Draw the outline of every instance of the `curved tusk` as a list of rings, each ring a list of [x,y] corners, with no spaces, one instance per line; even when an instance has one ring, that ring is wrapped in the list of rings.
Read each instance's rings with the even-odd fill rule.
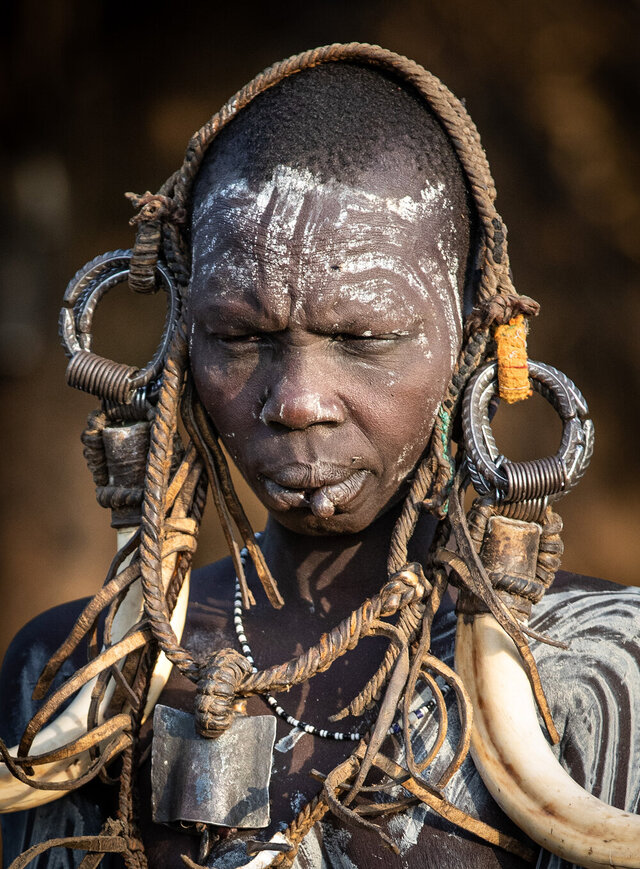
[[[41,754],[55,750],[87,733],[87,720],[92,692],[95,682],[95,677],[83,687],[67,708],[53,721],[39,732],[33,742],[30,753]],[[0,762],[0,813],[13,812],[46,804],[63,796],[66,791],[37,789],[16,779],[4,764]],[[36,782],[69,782],[77,780],[87,771],[92,762],[89,749],[63,760],[33,767],[35,774],[29,778]],[[141,619],[143,612],[143,600],[141,580],[132,584],[114,616],[111,635],[112,645],[123,638]],[[143,719],[151,713],[169,677],[172,665],[161,652],[152,675]],[[186,619],[189,591],[189,574],[187,573],[171,618],[172,628],[180,641]],[[173,552],[162,560],[163,585],[166,590],[175,568],[177,553]],[[105,692],[98,716],[98,724],[102,723],[116,685],[112,679]],[[118,531],[118,548],[122,547],[138,528],[129,528]],[[9,752],[16,756],[18,746],[14,746]],[[123,563],[121,570],[127,566],[128,561]]]
[[[588,869],[638,869],[640,865],[640,816],[611,807],[587,792],[571,779],[553,754],[540,728],[529,681],[521,665],[515,645],[489,613],[471,617],[459,615],[456,642],[456,668],[473,700],[474,718],[471,751],[474,762],[488,790],[507,815],[536,842],[555,854]]]

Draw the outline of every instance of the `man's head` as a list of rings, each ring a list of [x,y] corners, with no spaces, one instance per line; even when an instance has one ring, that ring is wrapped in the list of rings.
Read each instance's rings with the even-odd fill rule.
[[[460,348],[462,299],[468,267],[472,218],[463,174],[448,139],[421,99],[378,72],[341,63],[301,72],[258,97],[229,124],[211,146],[194,187],[191,363],[198,392],[224,442],[254,490],[276,518],[289,527],[305,533],[353,532],[365,527],[392,503],[424,450]]]

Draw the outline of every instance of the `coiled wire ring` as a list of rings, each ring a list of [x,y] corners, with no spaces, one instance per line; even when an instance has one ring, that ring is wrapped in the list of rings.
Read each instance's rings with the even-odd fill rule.
[[[583,396],[572,381],[552,366],[529,360],[528,365],[530,378],[534,389],[550,402],[562,420],[563,428],[561,443],[557,455],[523,462],[512,462],[500,454],[495,442],[489,418],[489,402],[498,392],[497,363],[488,363],[471,380],[465,391],[462,409],[462,422],[469,475],[476,490],[482,495],[493,494],[496,500],[506,503],[526,502],[539,505],[555,499],[575,486],[584,474],[593,453],[594,429],[592,421],[587,418],[588,408]]]
[[[179,297],[176,286],[166,265],[160,262],[156,265],[159,287],[167,293],[167,312],[161,340],[151,360],[141,369],[107,359],[91,352],[92,332],[92,320],[99,302],[108,291],[128,278],[132,256],[132,250],[116,250],[102,255],[89,262],[78,271],[66,288],[59,320],[59,332],[65,352],[70,359],[66,375],[69,385],[116,404],[130,404],[138,393],[141,398],[146,396],[146,387],[157,379],[162,369],[179,314]]]

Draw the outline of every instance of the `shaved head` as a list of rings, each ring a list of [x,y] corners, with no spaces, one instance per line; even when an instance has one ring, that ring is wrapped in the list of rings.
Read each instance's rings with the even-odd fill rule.
[[[310,183],[326,185],[337,182],[375,196],[418,218],[426,206],[444,213],[448,229],[442,233],[441,247],[446,247],[449,260],[458,262],[458,295],[462,297],[472,263],[474,211],[463,170],[448,135],[422,97],[387,73],[353,64],[331,63],[292,75],[256,97],[220,133],[209,148],[198,175],[194,191],[194,222],[205,205],[210,206],[217,193],[239,183],[256,193],[279,178],[311,179]],[[470,300],[465,300],[465,312],[470,306]]]
[[[472,217],[465,177],[448,137],[420,98],[388,76],[355,65],[331,64],[296,74],[261,94],[232,120],[211,145],[197,179],[192,214],[192,270],[190,300],[190,355],[196,389],[222,440],[247,481],[278,523],[304,534],[354,533],[363,529],[398,500],[429,439],[438,408],[451,377],[462,344],[463,294],[468,270]]]

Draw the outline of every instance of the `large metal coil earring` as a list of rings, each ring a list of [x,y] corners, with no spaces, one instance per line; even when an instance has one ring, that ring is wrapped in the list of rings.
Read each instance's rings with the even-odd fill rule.
[[[539,521],[549,504],[576,486],[588,467],[594,448],[594,426],[588,416],[588,406],[578,387],[565,375],[548,364],[528,360],[529,378],[534,390],[544,397],[556,410],[563,424],[561,443],[556,455],[522,462],[512,462],[499,452],[494,438],[489,418],[489,405],[499,391],[497,363],[491,363],[483,367],[471,380],[464,394],[462,413],[467,469],[476,491],[481,495],[493,494],[502,514],[515,519]]]
[[[536,704],[542,712],[539,676],[526,662],[525,650],[514,642],[514,633],[497,617],[505,607],[516,620],[520,630],[540,641],[562,645],[527,628],[529,615],[552,581],[562,550],[560,519],[550,506],[575,486],[585,472],[593,452],[594,430],[584,398],[573,382],[550,365],[528,361],[529,384],[553,405],[563,424],[562,439],[556,455],[524,462],[510,462],[497,448],[489,417],[489,405],[498,392],[496,362],[483,367],[470,381],[463,400],[464,460],[461,470],[461,492],[469,479],[481,497],[473,504],[468,527],[459,498],[452,501],[457,508],[456,538],[463,558],[443,553],[461,581],[455,654],[456,668],[470,695],[473,708],[471,755],[486,787],[503,810],[532,840],[568,861],[592,869],[603,866],[637,867],[640,818],[606,805],[578,785],[560,765],[539,728]],[[499,608],[485,606],[479,595],[481,582],[497,604]],[[552,742],[560,738],[545,719]]]
[[[128,279],[133,255],[131,250],[116,250],[99,256],[82,267],[71,280],[65,292],[59,322],[60,335],[66,354],[70,359],[66,374],[67,383],[71,386],[99,397],[107,404],[122,408],[126,417],[144,415],[145,408],[153,402],[155,389],[164,364],[180,313],[180,299],[176,286],[166,265],[161,262],[157,262],[158,289],[163,289],[167,296],[167,311],[161,340],[151,360],[141,369],[111,360],[92,352],[92,323],[97,306],[109,290]]]

